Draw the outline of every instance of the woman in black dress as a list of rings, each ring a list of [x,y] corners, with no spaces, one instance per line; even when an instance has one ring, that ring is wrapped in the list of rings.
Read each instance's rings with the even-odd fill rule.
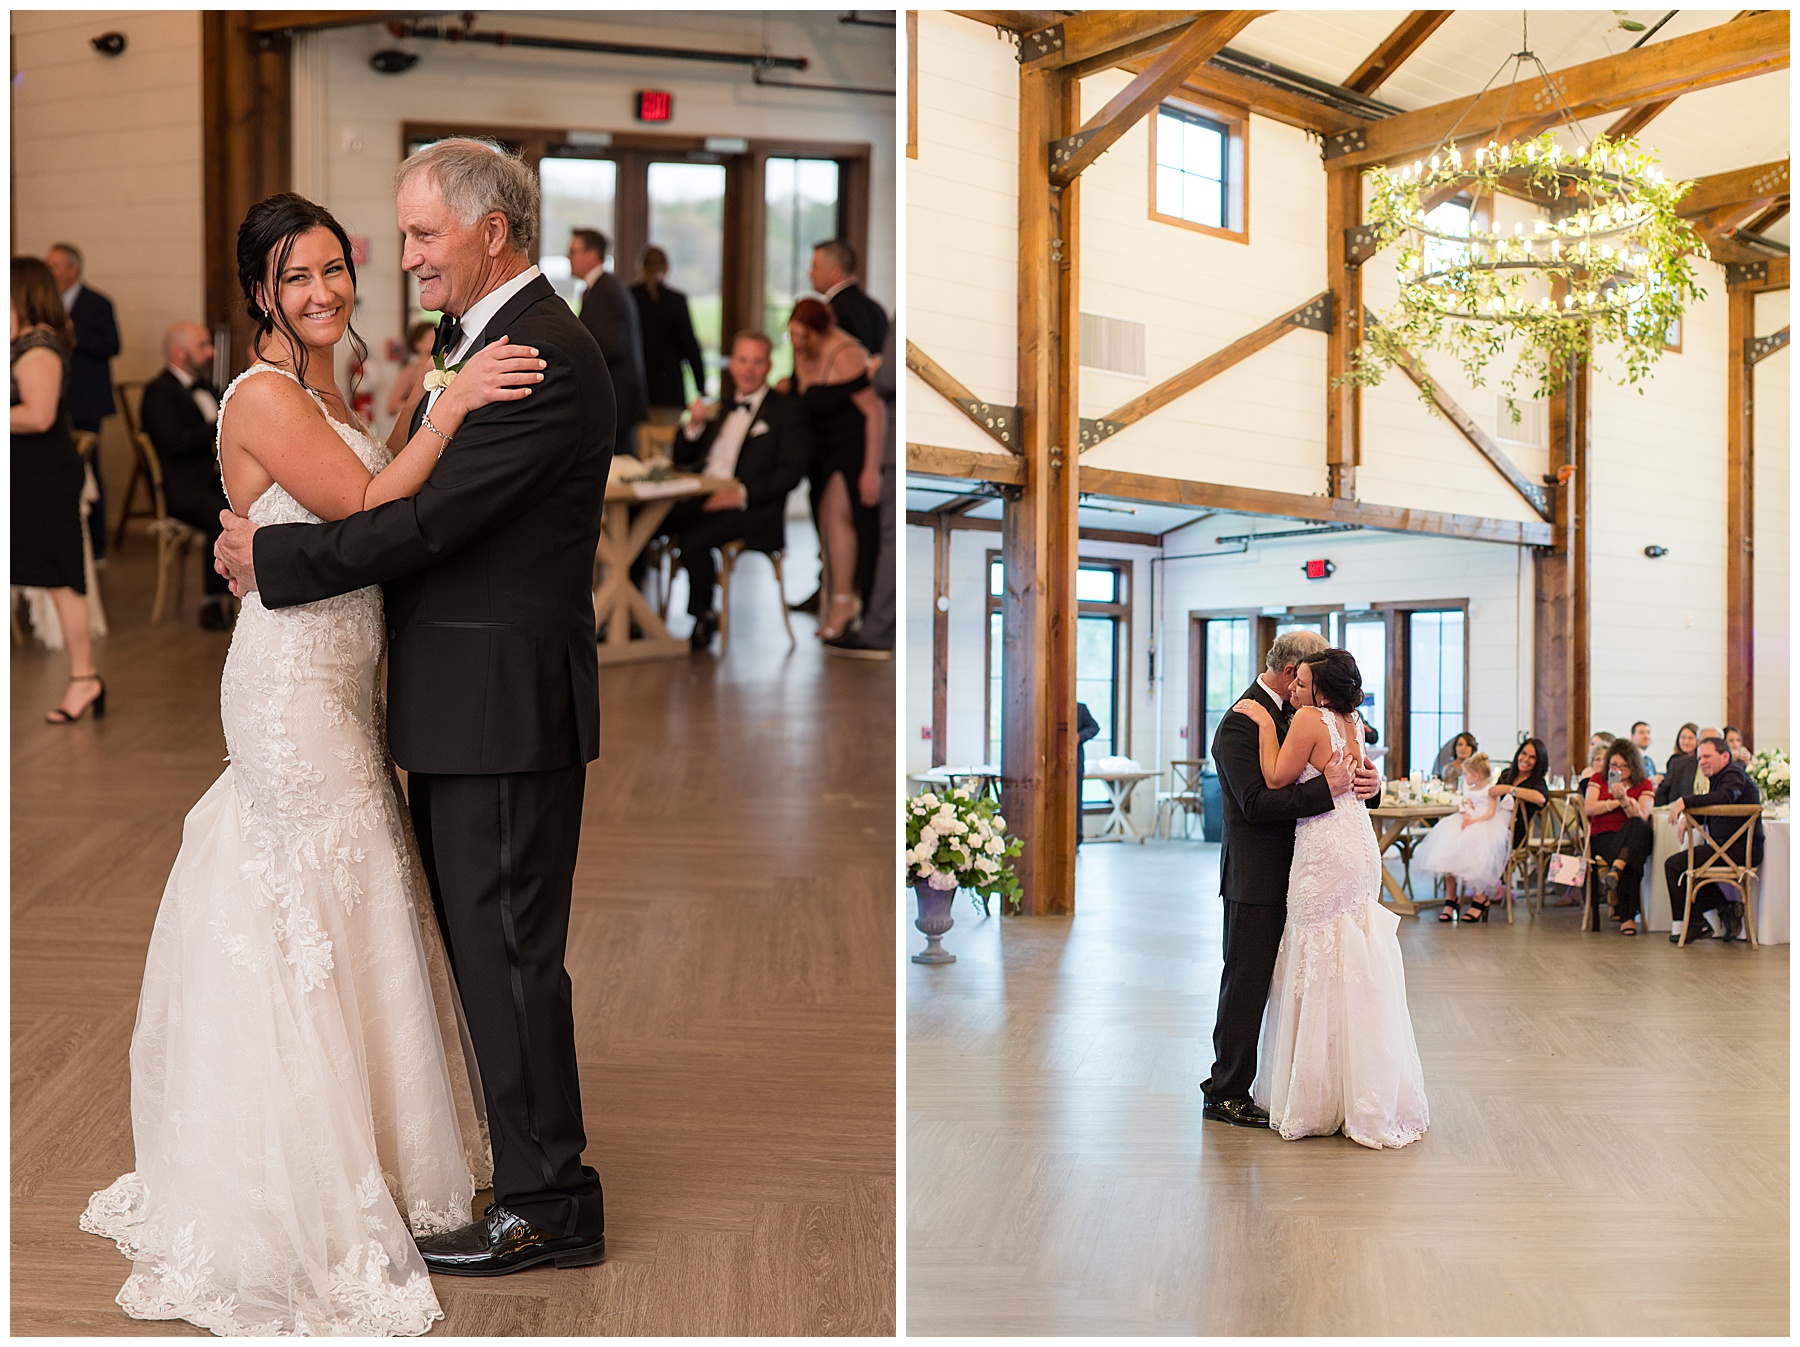
[[[706,397],[706,374],[701,349],[694,331],[686,294],[662,284],[670,266],[666,252],[655,245],[645,248],[640,261],[641,281],[630,288],[640,316],[650,418],[652,424],[677,425],[689,400],[684,394],[683,363],[691,369],[698,397]]]
[[[12,585],[47,588],[55,605],[70,658],[70,683],[60,704],[45,716],[51,724],[68,724],[80,719],[91,705],[97,718],[105,713],[105,687],[93,665],[80,508],[85,471],[74,444],[65,396],[72,339],[60,295],[48,266],[38,258],[13,257],[11,272]]]
[[[881,449],[885,432],[885,409],[869,380],[870,356],[860,343],[837,328],[830,307],[810,297],[796,303],[788,324],[794,355],[794,385],[803,399],[812,426],[815,449],[809,480],[822,544],[821,619],[817,635],[826,640],[843,634],[858,617],[880,548],[879,511]]]

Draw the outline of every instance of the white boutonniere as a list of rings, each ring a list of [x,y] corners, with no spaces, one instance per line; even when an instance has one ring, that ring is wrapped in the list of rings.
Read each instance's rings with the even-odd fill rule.
[[[761,420],[757,420],[750,429],[746,438],[754,437],[769,433],[770,427],[766,421]]]
[[[457,375],[468,362],[468,357],[453,366],[446,367],[441,353],[433,355],[433,368],[424,375],[423,386],[427,392],[449,389]]]

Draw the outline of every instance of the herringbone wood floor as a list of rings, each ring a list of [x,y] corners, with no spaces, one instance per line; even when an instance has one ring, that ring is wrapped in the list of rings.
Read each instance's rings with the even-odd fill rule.
[[[1402,920],[1409,997],[1432,1107],[1432,1130],[1401,1152],[1370,1152],[1340,1137],[1293,1141],[1200,1119],[1220,965],[1216,846],[1179,843],[1082,847],[1076,919],[984,919],[963,900],[945,944],[959,959],[947,967],[907,966],[909,1334],[1786,1334],[1788,1330],[1789,947],[1670,946],[1665,939],[1578,933],[1577,910],[1464,928]]]
[[[602,669],[602,759],[591,768],[569,951],[589,1150],[607,1191],[608,1262],[578,1271],[535,1270],[494,1281],[435,1280],[448,1334],[892,1334],[895,1323],[895,1189],[892,666],[826,659],[802,619],[798,654],[789,656],[766,563],[747,556],[733,605],[738,619],[729,656]],[[99,649],[113,705],[105,722],[45,727],[66,663],[37,647],[12,652],[12,1328],[22,1334],[200,1333],[186,1325],[136,1323],[112,1302],[130,1267],[112,1246],[75,1226],[89,1194],[132,1166],[127,1053],[147,939],[186,811],[222,769],[217,684],[227,639],[193,626],[193,581],[185,615],[149,628],[149,542],[135,535],[104,581],[115,632]],[[802,527],[789,585],[813,574]]]

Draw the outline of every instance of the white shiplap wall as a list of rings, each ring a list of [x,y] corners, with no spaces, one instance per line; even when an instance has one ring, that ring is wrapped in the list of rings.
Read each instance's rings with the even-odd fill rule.
[[[632,91],[658,87],[675,93],[675,119],[663,129],[678,134],[801,139],[867,143],[872,147],[869,252],[864,287],[892,312],[895,294],[895,99],[859,94],[806,93],[754,86],[747,68],[594,54],[395,40],[379,25],[365,25],[306,36],[295,47],[295,171],[312,179],[296,189],[315,193],[337,213],[349,231],[371,239],[372,262],[361,271],[358,326],[378,353],[388,337],[399,337],[402,286],[391,184],[406,121],[444,121],[614,131],[632,130]],[[814,66],[792,77],[804,82],[892,89],[895,66],[891,33],[841,26],[836,11],[651,12],[487,13],[481,23],[490,29],[702,48],[756,50],[766,40],[775,53],[809,55]],[[421,59],[412,69],[394,77],[373,72],[367,61],[374,52],[391,46],[414,51]],[[397,369],[376,360],[377,399]]]

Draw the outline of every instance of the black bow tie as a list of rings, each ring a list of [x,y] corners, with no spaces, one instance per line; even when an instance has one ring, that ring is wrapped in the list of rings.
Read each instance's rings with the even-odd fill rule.
[[[739,398],[734,401],[733,410],[753,410],[755,405],[755,399],[753,398]]]
[[[436,330],[432,351],[433,356],[445,356],[457,346],[462,336],[460,319],[445,313],[441,318]]]

